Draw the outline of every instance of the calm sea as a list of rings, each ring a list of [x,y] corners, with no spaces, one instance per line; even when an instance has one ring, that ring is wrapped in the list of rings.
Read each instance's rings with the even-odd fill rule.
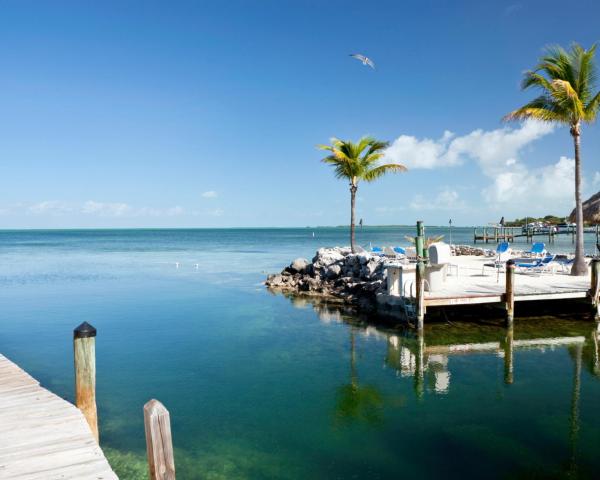
[[[374,328],[364,319],[304,301],[271,294],[262,285],[266,272],[276,272],[297,256],[312,257],[316,248],[347,243],[347,229],[335,228],[296,229],[13,231],[0,231],[0,350],[61,396],[73,401],[72,329],[85,320],[97,327],[97,392],[102,446],[122,479],[147,478],[142,407],[150,398],[160,399],[171,412],[178,479],[201,479],[564,478],[599,478],[600,384],[597,342],[592,321],[574,318],[516,319],[513,343],[507,343],[505,330],[485,322],[426,325],[424,344],[401,330]],[[402,245],[414,228],[382,227],[359,230],[358,241],[364,245]],[[471,354],[448,353],[448,344],[481,343],[487,347]],[[453,243],[471,243],[472,229],[454,229]],[[570,238],[564,238],[554,249],[570,250]],[[448,229],[429,228],[428,235],[449,234]],[[551,344],[556,337],[569,344]]]

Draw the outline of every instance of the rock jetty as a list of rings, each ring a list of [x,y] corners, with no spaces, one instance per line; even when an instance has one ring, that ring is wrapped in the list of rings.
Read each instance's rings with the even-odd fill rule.
[[[367,253],[353,254],[349,248],[344,247],[320,248],[311,262],[303,258],[299,258],[295,260],[279,274],[269,275],[265,284],[270,288],[287,292],[310,295],[340,298],[346,303],[360,305],[367,308],[370,304],[375,305],[375,297],[377,292],[386,290],[385,280],[386,274],[384,266],[389,259]]]
[[[376,298],[379,293],[385,293],[387,289],[387,274],[385,266],[392,259],[368,253],[352,253],[349,247],[319,248],[311,262],[303,258],[298,258],[277,274],[269,275],[265,283],[270,289],[292,294],[318,296],[341,300],[347,304],[355,305],[368,309],[375,309],[377,304]],[[453,246],[453,255],[468,255],[489,256],[494,255],[493,250],[464,246]]]

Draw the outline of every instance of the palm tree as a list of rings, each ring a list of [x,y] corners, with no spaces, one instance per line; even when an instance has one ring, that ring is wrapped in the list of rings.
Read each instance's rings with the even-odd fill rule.
[[[384,150],[389,146],[387,142],[378,141],[371,137],[363,137],[356,143],[340,140],[336,138],[331,138],[331,145],[319,145],[318,149],[330,151],[332,153],[321,160],[325,163],[331,164],[334,168],[336,177],[347,179],[350,185],[351,205],[350,239],[352,252],[355,252],[355,200],[359,181],[363,180],[369,182],[373,181],[389,172],[403,172],[407,170],[405,166],[400,164],[387,164],[379,165],[378,161],[384,156]]]
[[[574,143],[575,159],[576,249],[574,263],[571,271],[572,275],[587,275],[587,267],[584,257],[583,230],[583,216],[581,194],[581,173],[580,140],[582,123],[589,123],[595,120],[600,102],[600,92],[594,93],[596,73],[594,60],[596,45],[587,50],[574,43],[569,51],[557,46],[548,48],[546,55],[542,57],[534,70],[525,72],[522,84],[522,89],[533,87],[542,90],[540,95],[522,107],[505,116],[504,120],[517,120],[529,118],[568,126]]]

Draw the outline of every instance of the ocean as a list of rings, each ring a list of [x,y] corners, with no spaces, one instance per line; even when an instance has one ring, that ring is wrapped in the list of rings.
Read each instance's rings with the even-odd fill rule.
[[[0,352],[23,367],[46,387],[72,402],[74,398],[72,330],[84,320],[97,327],[97,392],[101,445],[121,479],[147,479],[142,407],[151,397],[159,400],[170,410],[178,479],[261,479],[514,478],[595,478],[600,468],[598,403],[600,399],[600,370],[595,322],[575,316],[516,318],[514,329],[515,351],[507,351],[506,330],[485,318],[468,322],[426,324],[423,346],[405,329],[378,325],[371,318],[301,299],[271,293],[262,285],[267,273],[276,273],[296,257],[311,258],[319,247],[348,244],[346,228],[304,228],[290,229],[72,230],[0,231]],[[367,227],[356,233],[361,245],[406,245],[405,235],[414,235],[414,227]],[[467,354],[449,353],[448,346],[465,343],[499,345]],[[452,243],[472,244],[472,228],[452,228]],[[564,252],[572,250],[571,238],[565,236],[549,249]],[[426,235],[444,234],[449,241],[449,229],[430,227]],[[595,238],[589,234],[586,249],[592,254]]]

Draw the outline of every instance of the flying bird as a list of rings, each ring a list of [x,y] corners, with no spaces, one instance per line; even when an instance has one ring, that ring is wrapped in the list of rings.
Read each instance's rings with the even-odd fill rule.
[[[354,54],[350,54],[350,56],[362,62],[364,66],[368,66],[367,65],[374,69],[375,69],[375,65],[373,61],[369,58],[361,54],[356,53]]]

